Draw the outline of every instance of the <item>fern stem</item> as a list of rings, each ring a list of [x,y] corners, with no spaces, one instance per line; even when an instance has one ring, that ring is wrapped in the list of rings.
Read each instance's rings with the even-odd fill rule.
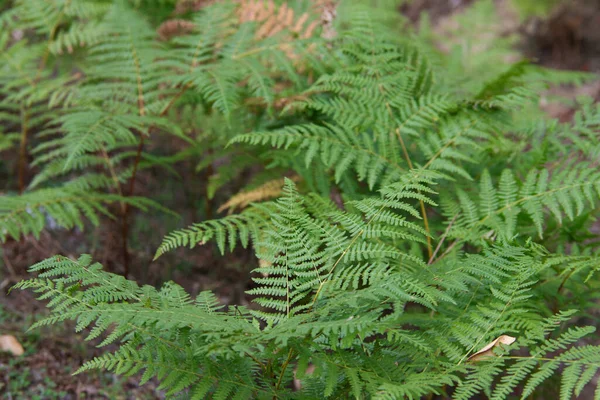
[[[124,267],[124,276],[127,277],[129,273],[129,263],[128,240],[129,225],[128,222],[129,207],[128,203],[125,203],[123,211],[122,226],[122,247]],[[129,184],[129,190],[126,196],[131,196],[134,194],[135,184],[135,180],[138,168],[139,163],[141,158],[141,154],[144,144],[144,136],[140,133],[140,141],[138,145],[131,178]]]
[[[142,80],[140,59],[133,43],[131,43],[131,50],[134,62],[138,96],[137,95],[139,113],[140,117],[144,117],[146,115],[146,111]],[[122,248],[124,268],[124,275],[126,278],[129,274],[129,263],[128,240],[129,225],[128,220],[129,208],[127,203],[123,209],[122,228]],[[139,131],[139,137],[140,137],[129,185],[129,191],[127,196],[132,196],[135,188],[135,182],[139,163],[141,158],[141,154],[144,144],[144,134]]]
[[[442,254],[437,260],[434,261],[438,262],[439,261],[448,255],[452,250],[459,242],[459,241],[457,238]]]
[[[420,200],[420,207],[425,229],[428,234],[426,237],[427,243],[427,248],[429,258],[433,257],[432,246],[432,242],[430,233],[430,229],[426,210],[425,205],[423,200]]]
[[[428,219],[425,207],[423,200],[419,200],[421,213],[423,220],[425,229],[427,233],[427,245],[428,257],[431,259],[433,255],[432,244]],[[408,165],[411,170],[413,169],[413,165],[409,155],[405,144],[400,131],[399,126],[395,131],[396,135],[398,138],[404,155]],[[391,117],[393,117],[391,109],[388,102],[386,102],[386,106]]]
[[[124,196],[123,195],[120,182],[119,181],[110,158],[107,153],[106,149],[104,145],[102,145],[102,155],[105,160],[112,178],[115,185],[115,187],[120,197]],[[121,203],[121,210],[123,214],[125,210],[125,204],[121,200],[120,205]]]
[[[36,75],[33,81],[35,87],[35,84],[38,80],[42,72],[45,67],[47,62],[50,55],[50,45],[52,41],[53,41],[59,26],[65,13],[65,9],[71,4],[71,0],[67,0],[64,5],[62,9],[58,15],[55,23],[52,27],[49,33],[47,44],[39,66],[37,70]]]
[[[285,372],[293,356],[293,350],[294,349],[290,348],[287,359],[285,361],[282,366],[282,369],[276,385],[274,390],[279,390],[281,383],[282,383]]]
[[[557,290],[557,295],[560,295],[564,287],[564,286],[568,280],[576,271],[576,269],[572,269],[563,279]]]
[[[455,215],[446,229],[440,241],[436,247],[434,252],[432,256],[430,258],[428,262],[428,266],[432,264],[435,257],[440,249],[446,238],[450,230],[457,218],[459,214],[459,213],[455,214]]]
[[[419,200],[422,218],[424,223],[424,227],[427,233],[427,245],[428,257],[431,258],[433,254],[431,238],[429,225],[426,211],[425,206],[423,200]],[[408,165],[410,170],[413,170],[413,165],[400,131],[400,126],[395,129],[396,136],[397,136],[402,149],[403,153]],[[391,118],[393,119],[393,113],[389,102],[387,100],[385,104],[387,110]],[[379,89],[381,94],[384,95],[384,91],[380,84]]]
[[[27,151],[28,129],[28,115],[27,110],[23,105],[21,108],[22,123],[21,124],[21,136],[19,152],[18,169],[18,176],[19,194],[22,194],[25,188],[25,175]]]
[[[182,87],[179,92],[176,93],[160,112],[159,115],[161,117],[165,116],[172,106],[173,106],[177,99],[179,99],[188,89],[192,87],[192,83],[190,82]]]

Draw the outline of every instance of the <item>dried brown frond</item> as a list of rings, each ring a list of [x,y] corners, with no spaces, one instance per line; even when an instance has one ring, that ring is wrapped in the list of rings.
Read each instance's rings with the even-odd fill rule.
[[[192,11],[197,11],[209,5],[214,3],[219,0],[179,0],[176,5],[174,12],[175,15],[180,15]]]
[[[310,38],[314,33],[315,29],[319,24],[318,19],[308,13],[304,13],[298,16],[291,7],[285,3],[280,6],[276,6],[273,0],[240,0],[237,14],[240,22],[258,22],[259,26],[255,34],[256,39],[263,39],[284,32],[290,34],[290,38]]]
[[[277,197],[281,194],[284,183],[284,178],[279,178],[267,182],[254,189],[240,192],[232,197],[218,209],[218,213],[227,210],[232,213],[236,208],[243,209],[251,203],[271,199]],[[295,182],[299,181],[300,177],[296,175],[289,178]]]
[[[313,0],[314,4],[314,8],[318,11],[321,19],[321,24],[323,28],[321,36],[326,39],[330,39],[334,38],[337,34],[333,25],[333,21],[334,21],[337,15],[337,1],[329,0]]]
[[[158,27],[157,32],[161,40],[168,40],[173,37],[187,34],[193,31],[195,26],[193,22],[187,20],[179,19],[171,19],[164,22]]]

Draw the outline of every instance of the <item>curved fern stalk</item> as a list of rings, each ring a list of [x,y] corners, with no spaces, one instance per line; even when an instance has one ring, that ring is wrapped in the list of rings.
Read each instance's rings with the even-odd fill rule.
[[[346,242],[342,244],[338,243],[333,247],[336,251],[324,277],[316,290],[310,307],[315,305],[324,288],[342,261],[350,262],[388,257],[392,259],[398,259],[419,265],[424,263],[417,257],[408,255],[398,250],[377,242],[378,236],[394,238],[397,234],[391,233],[394,229],[385,229],[395,226],[399,226],[427,236],[427,232],[421,229],[413,223],[409,222],[393,211],[398,210],[407,212],[413,216],[418,216],[418,212],[410,205],[406,203],[406,199],[417,199],[428,202],[432,202],[425,196],[420,194],[419,190],[432,191],[425,185],[433,183],[429,178],[436,175],[425,171],[416,172],[412,171],[398,183],[387,188],[390,191],[382,190],[382,201],[367,199],[354,204],[361,212],[366,222],[349,227]],[[370,243],[364,239],[365,234],[369,238],[373,238],[375,243]],[[414,236],[408,232],[406,238],[410,239]]]

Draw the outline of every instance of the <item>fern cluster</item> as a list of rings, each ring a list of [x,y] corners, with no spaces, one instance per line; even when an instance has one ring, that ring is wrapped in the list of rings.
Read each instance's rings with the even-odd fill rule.
[[[388,13],[353,2],[312,2],[226,1],[200,7],[172,5],[177,18],[144,15],[144,3],[91,1],[55,3],[56,10],[24,19],[14,16],[31,3],[16,1],[1,19],[11,29],[29,29],[37,40],[30,44],[4,37],[7,78],[2,80],[2,120],[20,133],[3,133],[0,147],[19,142],[32,156],[36,173],[21,192],[0,197],[1,238],[37,234],[52,224],[69,228],[114,212],[106,204],[117,203],[126,224],[128,207],[160,207],[153,199],[133,196],[138,169],[163,167],[190,160],[209,174],[207,197],[218,198],[230,182],[252,170],[252,180],[220,207],[230,213],[171,232],[157,248],[155,259],[181,246],[196,247],[214,240],[222,253],[241,245],[254,251],[259,265],[253,272],[249,306],[222,306],[214,293],[202,292],[195,299],[171,281],[158,289],[106,272],[86,254],[76,260],[58,255],[30,267],[37,277],[16,284],[48,301],[49,315],[34,327],[71,320],[92,339],[104,337],[100,345],[118,344],[117,349],[85,363],[78,372],[101,368],[128,376],[140,373],[142,383],[156,377],[168,395],[189,398],[451,398],[544,396],[545,390],[558,390],[563,400],[582,394],[600,370],[600,346],[587,342],[596,327],[579,324],[597,308],[599,241],[590,231],[600,203],[599,142],[600,108],[584,99],[571,123],[546,119],[538,106],[541,90],[550,84],[579,82],[588,76],[545,70],[522,61],[512,65],[499,64],[476,76],[479,61],[459,67],[450,55],[438,53],[425,35],[399,35]],[[163,139],[183,142],[184,151],[165,155],[146,152],[149,143]],[[551,380],[561,374],[560,390]]]

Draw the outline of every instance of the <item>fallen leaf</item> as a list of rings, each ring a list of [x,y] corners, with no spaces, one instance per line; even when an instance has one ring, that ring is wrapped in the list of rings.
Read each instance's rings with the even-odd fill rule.
[[[5,351],[11,353],[16,356],[20,356],[25,352],[22,346],[14,336],[10,335],[0,335],[0,351]]]
[[[485,358],[495,356],[493,349],[502,345],[509,345],[515,342],[516,338],[506,335],[501,335],[477,352],[472,355],[467,359],[470,361],[478,361]]]

